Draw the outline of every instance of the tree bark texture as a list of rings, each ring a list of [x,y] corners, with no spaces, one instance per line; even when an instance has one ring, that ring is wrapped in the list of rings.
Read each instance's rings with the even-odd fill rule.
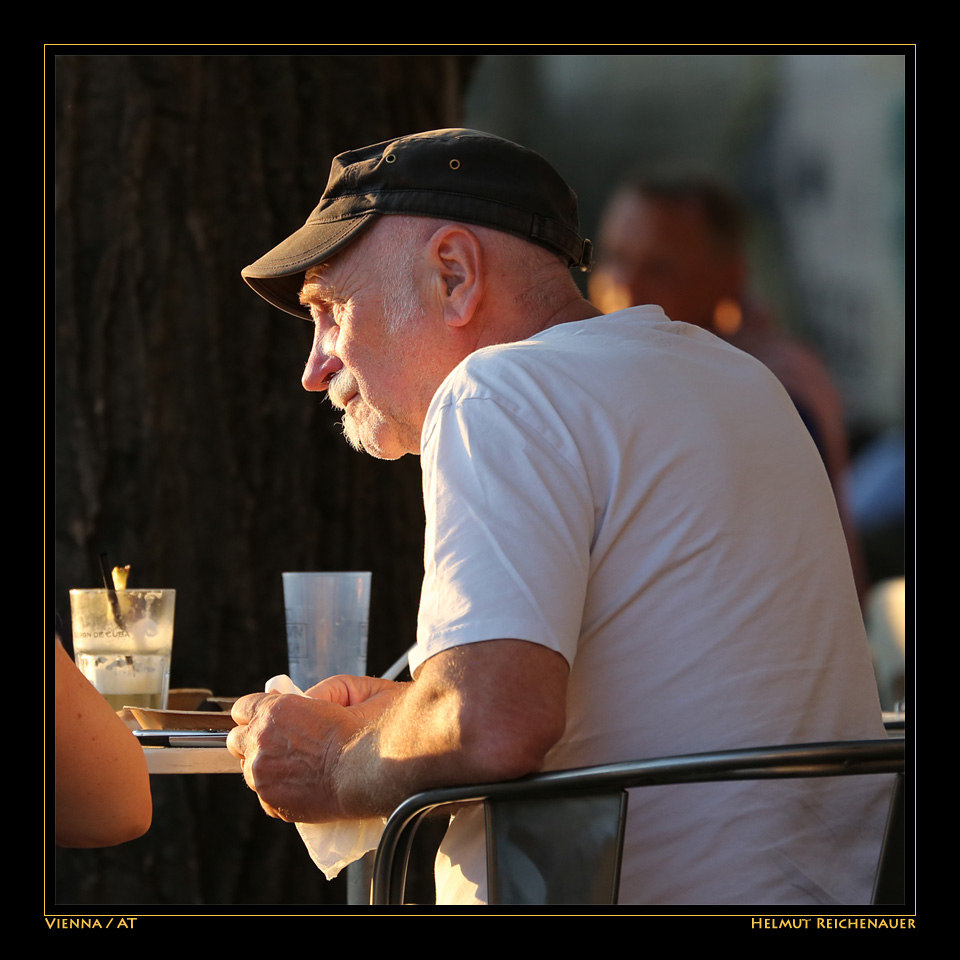
[[[456,125],[473,58],[449,56],[134,56],[62,55],[53,61],[55,301],[48,328],[54,348],[55,522],[54,601],[69,645],[69,587],[98,586],[97,555],[106,550],[111,564],[132,564],[131,585],[177,588],[172,685],[211,687],[220,696],[250,692],[287,667],[281,574],[282,570],[373,570],[369,670],[379,674],[413,641],[422,562],[423,522],[418,461],[382,463],[348,450],[330,407],[298,384],[312,328],[271,308],[245,286],[238,272],[302,223],[322,192],[334,153],[422,129]],[[342,884],[327,884],[312,866],[292,826],[267,819],[239,777],[154,777],[155,824],[144,839],[108,851],[58,851],[55,896],[58,904],[306,904],[342,902]]]

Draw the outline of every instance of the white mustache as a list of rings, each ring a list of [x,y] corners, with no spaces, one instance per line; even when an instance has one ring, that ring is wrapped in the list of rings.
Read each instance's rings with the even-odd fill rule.
[[[356,382],[345,370],[341,370],[330,379],[327,390],[328,396],[332,405],[337,409],[344,409],[348,401],[358,392]]]

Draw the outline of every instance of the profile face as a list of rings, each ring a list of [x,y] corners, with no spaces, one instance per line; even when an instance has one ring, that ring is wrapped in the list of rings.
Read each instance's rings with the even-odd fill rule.
[[[419,453],[423,417],[419,400],[424,348],[424,311],[412,276],[391,280],[381,258],[367,256],[373,231],[327,263],[309,269],[300,298],[310,309],[315,328],[312,348],[301,381],[308,391],[326,391],[333,406],[343,412],[343,432],[351,446],[382,459],[396,459],[407,453]]]

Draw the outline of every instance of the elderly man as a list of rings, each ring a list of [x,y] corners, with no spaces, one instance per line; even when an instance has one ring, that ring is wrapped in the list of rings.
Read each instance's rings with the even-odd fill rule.
[[[672,322],[653,305],[604,317],[579,295],[568,268],[589,266],[590,246],[579,234],[575,196],[549,164],[532,151],[488,134],[455,128],[418,134],[338,155],[321,202],[301,229],[243,272],[248,284],[277,307],[314,323],[314,344],[302,380],[307,391],[327,391],[351,444],[381,458],[420,453],[427,520],[424,574],[412,684],[339,676],[313,687],[308,698],[260,694],[238,701],[230,746],[269,815],[314,823],[388,813],[402,798],[424,787],[518,777],[537,770],[697,750],[880,735],[879,711],[854,588],[829,484],[812,443],[785,392],[762,365],[697,327]],[[862,782],[822,782],[651,789],[633,800],[620,903],[789,903],[866,902],[884,813]],[[438,857],[438,901],[483,903],[485,888],[481,816],[458,813]]]

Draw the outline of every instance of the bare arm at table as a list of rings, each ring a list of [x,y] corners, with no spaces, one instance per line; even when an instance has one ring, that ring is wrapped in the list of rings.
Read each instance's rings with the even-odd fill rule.
[[[56,844],[66,847],[98,847],[115,845],[139,837],[149,829],[152,817],[152,800],[146,762],[141,745],[106,700],[79,671],[59,642],[55,644],[55,759]]]
[[[244,777],[268,814],[292,821],[314,822],[388,814],[402,799],[422,789],[457,783],[479,783],[515,778],[539,769],[547,752],[563,733],[568,666],[562,656],[540,645],[518,640],[497,640],[465,645],[437,654],[423,664],[414,683],[400,684],[369,678],[332,678],[311,689],[309,698],[259,694],[244,697],[234,706],[234,717],[240,725],[229,735],[228,748],[243,760]]]

